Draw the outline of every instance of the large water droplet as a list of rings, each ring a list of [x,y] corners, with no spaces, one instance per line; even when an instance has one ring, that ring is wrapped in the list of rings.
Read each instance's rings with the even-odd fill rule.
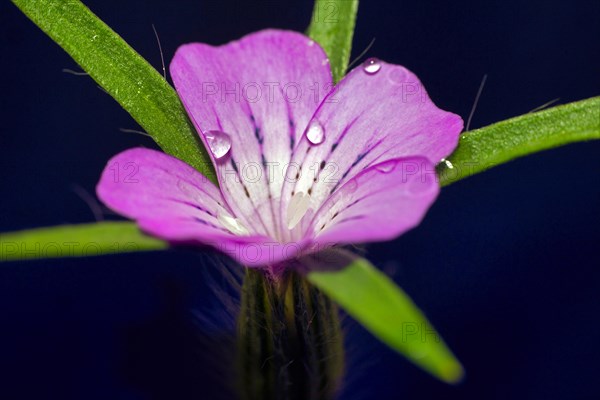
[[[372,75],[373,75],[377,73],[381,70],[382,65],[381,61],[376,58],[368,58],[363,64],[363,69],[367,74]]]
[[[203,134],[211,152],[216,159],[220,159],[229,153],[232,145],[232,142],[230,137],[227,133],[215,130],[211,130],[206,132]]]
[[[292,198],[288,206],[286,220],[287,225],[288,229],[293,229],[300,221],[308,211],[308,207],[310,203],[310,195],[305,194],[302,192],[296,192]]]
[[[225,210],[219,209],[217,211],[217,218],[220,223],[227,229],[232,233],[236,235],[248,235],[249,233],[248,229],[245,227],[239,219],[231,216]]]
[[[325,130],[323,126],[317,119],[313,119],[309,124],[305,132],[307,138],[311,144],[316,145],[321,144],[325,139]]]

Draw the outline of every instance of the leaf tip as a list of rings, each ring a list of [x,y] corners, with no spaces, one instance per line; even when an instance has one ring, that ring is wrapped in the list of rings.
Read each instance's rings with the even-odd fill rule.
[[[462,365],[456,360],[449,360],[446,364],[441,366],[438,372],[438,378],[447,383],[455,385],[459,384],[463,382],[465,378],[465,371]]]

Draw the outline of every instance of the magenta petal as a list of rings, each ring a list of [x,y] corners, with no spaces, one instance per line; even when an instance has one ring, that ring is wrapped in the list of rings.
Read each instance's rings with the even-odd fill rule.
[[[439,191],[434,165],[423,156],[391,160],[369,167],[341,186],[323,205],[316,215],[313,222],[317,242],[321,247],[333,244],[344,244],[390,240],[419,224],[428,209],[434,201]]]
[[[98,197],[110,208],[127,217],[136,220],[141,229],[155,236],[174,243],[199,243],[214,247],[246,265],[262,265],[277,262],[286,257],[295,255],[301,248],[277,245],[269,238],[250,232],[246,235],[234,235],[221,222],[218,217],[220,212],[235,217],[216,186],[196,170],[179,160],[163,153],[148,149],[138,148],[125,151],[112,158],[104,170],[97,188]]]
[[[232,214],[218,188],[205,177],[194,169],[180,160],[158,151],[142,148],[135,148],[120,153],[108,161],[97,187],[97,195],[107,206],[132,219],[161,219],[174,221],[187,218],[191,221],[198,218],[207,223],[202,228],[214,234],[223,230],[216,217],[219,207]]]
[[[297,180],[290,180],[283,186],[282,203],[286,205],[294,192],[311,193],[311,208],[317,208],[340,186],[369,166],[391,159],[412,156],[424,156],[434,165],[452,152],[456,145],[463,125],[460,116],[438,109],[430,99],[418,78],[404,67],[377,61],[378,69],[365,70],[365,66],[360,66],[351,71],[322,103],[311,121],[309,128],[322,133],[324,137],[323,142],[314,146],[306,137],[301,140],[294,152],[292,162],[303,166],[303,172]]]
[[[223,194],[237,215],[241,216],[255,232],[277,238],[281,225],[279,209],[279,199],[284,178],[284,169],[290,161],[292,150],[301,138],[304,128],[331,86],[332,81],[325,53],[318,45],[302,34],[289,31],[265,30],[247,36],[237,41],[218,47],[197,43],[180,46],[170,66],[170,70],[176,89],[205,144],[210,145],[203,135],[214,131],[225,132],[231,139],[231,148],[227,155],[212,154]]]

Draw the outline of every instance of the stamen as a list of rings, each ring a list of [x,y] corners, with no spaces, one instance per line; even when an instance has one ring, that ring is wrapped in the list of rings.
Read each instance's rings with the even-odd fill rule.
[[[220,223],[227,229],[232,233],[236,235],[248,235],[249,233],[248,229],[243,225],[239,219],[231,216],[224,210],[218,209],[217,214],[217,218]]]
[[[287,211],[287,216],[286,220],[288,229],[293,229],[301,220],[308,211],[308,207],[310,203],[310,195],[307,195],[303,192],[296,192],[293,196],[289,204]]]

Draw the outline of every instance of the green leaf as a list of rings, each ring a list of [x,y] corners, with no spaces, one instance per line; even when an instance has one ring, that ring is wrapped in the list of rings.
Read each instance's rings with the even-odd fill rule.
[[[29,259],[92,256],[108,254],[158,250],[167,249],[167,243],[141,233],[135,224],[131,222],[101,222],[78,225],[68,225],[4,233],[0,234],[0,261],[9,261]]]
[[[155,69],[120,37],[78,0],[12,0],[15,5],[58,44],[104,89],[147,131],[164,151],[184,161],[215,181],[215,177],[210,160],[175,91]]]
[[[522,156],[574,142],[596,139],[600,139],[600,96],[513,118],[462,134],[457,149],[447,160],[438,165],[438,172],[442,186],[446,185]]]
[[[307,273],[307,279],[341,306],[351,316],[359,322],[374,335],[417,365],[443,381],[453,383],[460,381],[463,375],[462,367],[426,318],[406,294],[385,275],[364,259],[357,258],[345,268],[327,271],[314,271]]]
[[[325,51],[329,59],[334,81],[337,82],[344,76],[349,62],[357,12],[358,8],[358,0],[316,0],[314,6],[311,23],[308,29],[307,34],[320,45]]]

